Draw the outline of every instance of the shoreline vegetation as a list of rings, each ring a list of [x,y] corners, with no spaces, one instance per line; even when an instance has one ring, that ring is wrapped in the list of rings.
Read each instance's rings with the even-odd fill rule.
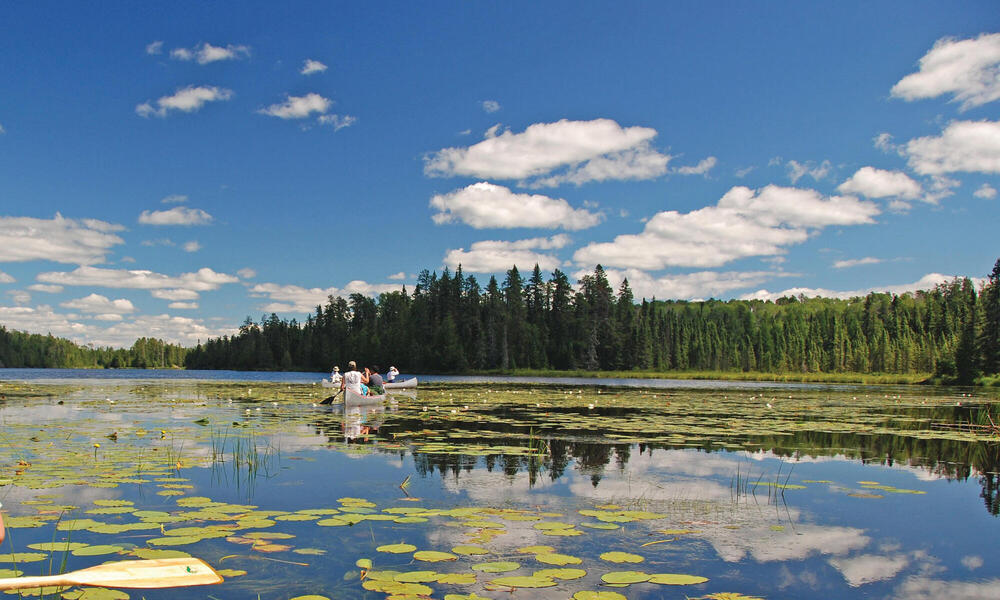
[[[328,372],[334,364],[398,365],[411,374],[521,374],[540,377],[621,377],[848,383],[923,383],[1000,386],[1000,263],[998,259],[989,277],[978,286],[968,278],[951,280],[928,290],[899,294],[873,292],[849,299],[791,296],[773,300],[636,300],[626,278],[615,293],[601,265],[574,284],[557,268],[547,280],[537,265],[527,278],[512,266],[502,283],[492,276],[485,288],[461,271],[421,272],[411,294],[405,288],[373,297],[355,293],[346,298],[331,296],[301,323],[269,314],[255,322],[248,316],[236,332],[187,348],[150,338],[140,338],[128,349],[83,347],[68,340],[0,328],[0,367],[129,368],[180,368],[207,370]]]

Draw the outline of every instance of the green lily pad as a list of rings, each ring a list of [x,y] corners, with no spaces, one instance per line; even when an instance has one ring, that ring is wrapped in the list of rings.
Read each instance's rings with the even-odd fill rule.
[[[130,553],[138,558],[145,559],[181,558],[191,557],[191,555],[185,551],[167,549],[139,548]]]
[[[580,564],[583,560],[574,556],[557,553],[542,553],[534,555],[537,561],[547,564],[559,566],[573,564]]]
[[[469,585],[474,584],[478,581],[475,573],[448,573],[446,574],[442,574],[438,577],[437,582],[442,584],[457,585]]]
[[[648,581],[651,575],[640,571],[619,571],[604,574],[601,579],[604,583],[611,584],[621,584],[626,585]]]
[[[45,553],[39,553],[19,552],[17,553],[0,554],[0,564],[15,564],[35,562],[45,560],[49,555]]]
[[[410,544],[401,543],[397,544],[393,544],[378,546],[376,549],[377,552],[382,552],[386,553],[399,554],[414,552],[417,548],[416,546]]]
[[[522,566],[518,563],[510,561],[498,561],[476,564],[471,567],[472,570],[487,573],[498,573],[507,572],[519,569]]]
[[[365,558],[357,559],[354,565],[362,569],[371,570],[373,567],[373,563],[371,559]]]
[[[573,600],[627,600],[626,596],[616,592],[604,591],[580,591],[575,593],[572,597]]]
[[[707,582],[708,578],[697,576],[681,574],[669,574],[661,573],[651,575],[647,582],[665,585],[693,585]]]
[[[324,555],[328,552],[324,549],[314,548],[299,548],[292,551],[297,554],[308,555]]]
[[[450,553],[435,551],[418,551],[413,554],[414,559],[426,562],[441,562],[457,560],[457,556]]]
[[[553,587],[557,584],[553,579],[548,577],[528,576],[509,576],[491,580],[489,583],[496,586],[519,588],[536,588]]]
[[[62,552],[75,550],[81,548],[87,547],[90,544],[75,542],[70,542],[48,542],[28,544],[27,547],[29,548],[46,552]]]
[[[471,545],[460,545],[452,548],[451,551],[456,554],[463,555],[482,555],[489,554],[488,550],[479,546]]]
[[[222,576],[226,578],[230,577],[234,577],[246,575],[248,571],[236,569],[221,569],[216,571]]]
[[[421,583],[436,582],[441,575],[435,571],[425,570],[419,570],[417,571],[406,572],[398,574],[394,578],[395,581],[403,583]]]
[[[601,559],[609,562],[618,563],[639,563],[645,560],[643,556],[629,553],[614,551],[616,552],[605,552],[600,555]]]
[[[289,599],[292,600],[331,600],[326,596],[310,594],[311,595],[307,595],[299,596]]]
[[[62,593],[61,597],[67,600],[129,600],[130,595],[122,591],[96,587],[98,588],[88,588]]]
[[[0,579],[6,578],[19,577],[25,573],[23,571],[10,569],[0,569]]]
[[[562,580],[572,580],[584,577],[587,573],[587,571],[583,569],[569,568],[552,568],[535,571],[533,576],[546,577]]]
[[[71,554],[75,556],[94,556],[118,553],[123,552],[124,548],[120,546],[110,545],[93,545],[71,551]]]
[[[555,553],[555,548],[550,546],[542,545],[536,545],[532,546],[528,546],[520,548],[516,551],[523,554],[536,554]]]

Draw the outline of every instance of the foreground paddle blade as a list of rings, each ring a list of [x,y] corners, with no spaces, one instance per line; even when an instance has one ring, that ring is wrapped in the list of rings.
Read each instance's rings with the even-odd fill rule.
[[[18,589],[47,586],[66,587],[76,585],[83,585],[120,588],[163,588],[215,584],[220,583],[224,580],[214,569],[202,560],[191,557],[178,558],[113,562],[59,575],[0,579],[0,590]]]

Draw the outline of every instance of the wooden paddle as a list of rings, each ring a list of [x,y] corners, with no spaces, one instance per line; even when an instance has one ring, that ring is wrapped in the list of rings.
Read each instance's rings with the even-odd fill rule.
[[[191,557],[145,560],[133,560],[113,562],[67,573],[47,576],[35,576],[0,579],[0,590],[6,590],[41,587],[96,586],[118,588],[164,588],[222,583],[223,579],[214,569],[202,560]]]

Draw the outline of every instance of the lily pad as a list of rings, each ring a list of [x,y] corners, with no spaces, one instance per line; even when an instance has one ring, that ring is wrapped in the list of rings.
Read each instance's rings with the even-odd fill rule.
[[[580,591],[575,593],[572,597],[573,600],[627,600],[626,596],[616,592],[606,591]]]
[[[601,559],[609,562],[618,563],[639,563],[645,560],[643,556],[629,553],[614,551],[616,552],[605,552],[600,555]]]
[[[545,564],[555,565],[559,566],[573,564],[580,564],[583,559],[569,555],[557,553],[541,553],[535,555],[536,560]]]
[[[397,544],[393,544],[378,546],[376,549],[377,552],[382,552],[386,553],[399,554],[414,552],[417,548],[416,546],[404,543]]]
[[[527,576],[508,576],[494,579],[489,582],[492,585],[497,586],[517,588],[538,588],[553,587],[557,584],[551,577]]]
[[[457,556],[450,553],[435,551],[418,551],[413,554],[414,559],[426,562],[441,562],[457,560]]]
[[[67,600],[129,600],[130,595],[122,591],[96,587],[98,588],[88,588],[64,593],[60,596]]]
[[[482,555],[489,554],[488,550],[479,546],[471,545],[460,545],[452,548],[451,551],[456,554],[463,555]]]
[[[474,584],[478,581],[475,573],[449,573],[447,574],[442,574],[438,577],[437,582],[442,584],[457,585],[469,585]]]
[[[665,585],[693,585],[707,582],[708,578],[697,576],[681,574],[669,574],[661,573],[651,575],[647,582]]]
[[[425,570],[419,570],[417,571],[406,572],[398,574],[394,578],[395,581],[403,583],[421,583],[436,582],[441,575],[435,571]]]
[[[122,546],[108,545],[94,545],[71,551],[71,554],[75,556],[94,556],[118,553],[125,551]]]
[[[611,584],[621,584],[626,585],[648,581],[651,575],[640,571],[618,571],[604,574],[601,579],[604,583]]]
[[[583,569],[569,568],[551,568],[534,571],[533,576],[548,577],[561,580],[572,580],[584,577],[587,573],[587,571]]]
[[[510,561],[498,561],[476,564],[471,567],[472,570],[487,573],[499,573],[513,571],[518,569],[522,566],[518,563]]]
[[[90,544],[75,542],[70,542],[48,542],[29,544],[26,546],[29,548],[46,552],[62,552],[75,550],[81,548],[87,547]]]

